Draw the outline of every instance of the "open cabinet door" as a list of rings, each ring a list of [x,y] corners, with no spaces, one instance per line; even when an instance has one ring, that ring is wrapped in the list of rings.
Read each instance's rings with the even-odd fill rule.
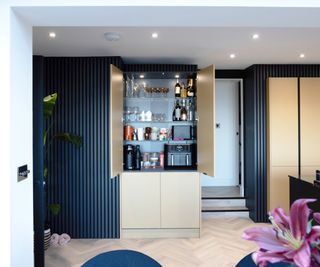
[[[197,140],[198,146],[197,148],[198,152],[198,171],[206,174],[210,176],[214,176],[214,169],[215,138],[215,113],[214,109],[215,95],[215,69],[213,65],[211,65],[203,69],[198,72],[197,85],[197,101],[198,123],[197,125],[198,141]]]
[[[110,152],[109,154],[110,158],[110,169],[111,177],[113,178],[117,176],[122,172],[123,168],[123,106],[123,86],[124,88],[123,79],[123,72],[113,65],[110,65],[110,119],[109,117],[110,125],[110,146],[109,144]]]

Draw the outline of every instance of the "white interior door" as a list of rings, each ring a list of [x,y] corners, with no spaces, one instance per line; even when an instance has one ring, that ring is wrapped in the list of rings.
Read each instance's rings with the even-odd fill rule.
[[[208,176],[204,176],[202,180],[202,186],[235,186],[239,185],[240,173],[240,136],[239,97],[240,93],[239,88],[239,80],[218,79],[216,80],[215,99],[215,118],[216,116],[215,135],[216,142],[215,149],[215,153],[216,157],[215,161],[216,165],[215,170],[215,175],[214,179]]]

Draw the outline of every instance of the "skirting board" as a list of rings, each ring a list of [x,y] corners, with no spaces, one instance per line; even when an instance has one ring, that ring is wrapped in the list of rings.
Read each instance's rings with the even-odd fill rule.
[[[122,229],[121,232],[121,238],[174,238],[200,238],[200,231],[199,227],[194,229]]]

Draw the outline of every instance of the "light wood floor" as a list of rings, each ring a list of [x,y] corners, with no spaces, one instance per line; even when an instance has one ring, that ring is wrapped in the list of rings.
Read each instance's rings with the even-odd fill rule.
[[[202,197],[241,197],[240,191],[240,187],[236,186],[203,186],[202,189]]]
[[[257,248],[254,243],[242,239],[241,235],[246,228],[259,225],[246,218],[222,213],[222,215],[218,214],[203,214],[201,238],[183,239],[131,239],[126,240],[116,239],[72,239],[70,243],[63,247],[51,247],[46,251],[45,262],[45,267],[78,267],[91,258],[98,254],[108,251],[120,249],[127,249],[139,251],[153,258],[165,267],[216,267],[234,267],[239,260]]]

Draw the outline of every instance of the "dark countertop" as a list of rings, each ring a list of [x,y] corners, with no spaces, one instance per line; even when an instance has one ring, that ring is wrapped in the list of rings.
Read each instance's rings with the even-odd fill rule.
[[[172,170],[168,170],[157,168],[153,169],[155,168],[148,168],[150,169],[136,170],[125,170],[122,172],[127,173],[134,173],[141,172],[139,173],[152,172],[199,172],[196,170],[180,169]]]
[[[314,180],[316,179],[316,175],[315,174],[313,175],[303,175],[299,177],[299,174],[297,173],[289,173],[288,176],[293,178],[300,179],[311,184],[313,184]]]

